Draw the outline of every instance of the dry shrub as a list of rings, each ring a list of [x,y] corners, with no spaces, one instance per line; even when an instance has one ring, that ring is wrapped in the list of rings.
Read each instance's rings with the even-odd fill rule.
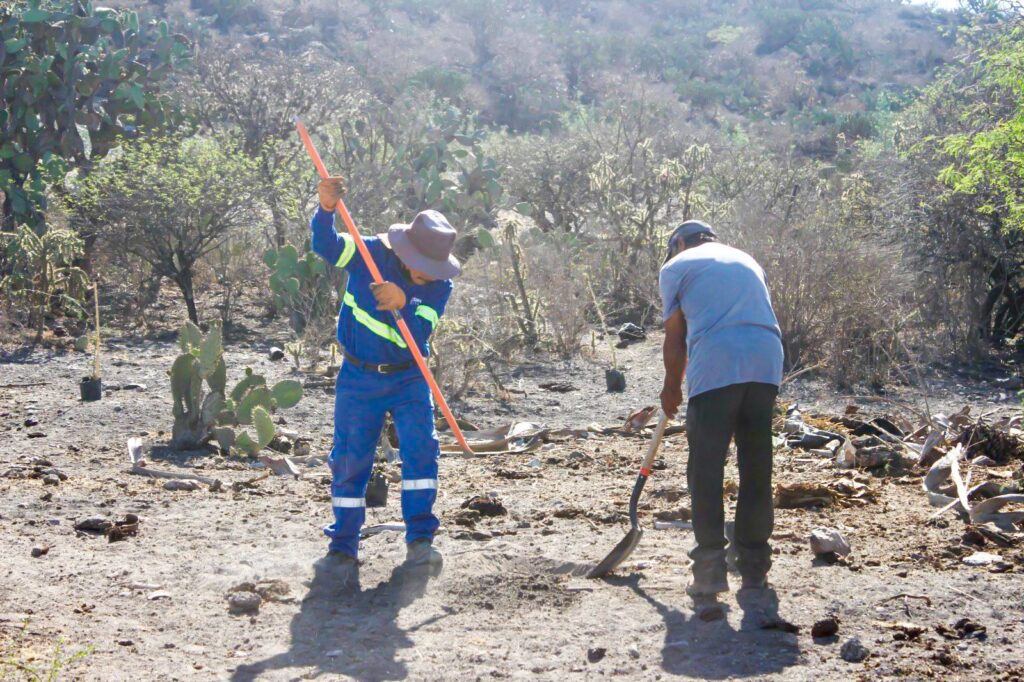
[[[835,383],[846,388],[863,380],[877,386],[886,383],[906,358],[906,329],[914,314],[914,284],[899,250],[886,244],[872,226],[872,215],[865,209],[863,187],[856,178],[840,188],[820,182],[798,206],[788,209],[789,221],[767,219],[760,207],[747,202],[723,236],[753,255],[765,270],[774,307],[782,332],[787,371],[821,364]]]

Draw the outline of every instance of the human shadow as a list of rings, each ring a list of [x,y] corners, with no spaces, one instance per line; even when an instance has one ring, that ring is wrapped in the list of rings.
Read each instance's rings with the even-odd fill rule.
[[[699,679],[722,679],[736,677],[759,677],[782,671],[798,663],[799,651],[795,635],[778,630],[756,629],[735,630],[726,618],[705,622],[695,613],[689,615],[656,599],[640,586],[638,576],[628,576],[614,582],[626,586],[655,609],[664,621],[665,633],[661,666],[669,674]]]
[[[387,580],[370,589],[363,590],[358,577],[344,585],[337,584],[337,579],[323,560],[316,565],[310,588],[290,626],[290,647],[288,651],[254,663],[239,666],[229,678],[234,682],[245,682],[258,679],[261,674],[278,669],[316,668],[316,675],[341,675],[370,682],[405,679],[408,675],[407,665],[397,657],[399,650],[415,646],[409,634],[448,615],[437,615],[404,630],[396,624],[400,611],[424,595],[430,577],[429,570],[401,565],[395,568]]]

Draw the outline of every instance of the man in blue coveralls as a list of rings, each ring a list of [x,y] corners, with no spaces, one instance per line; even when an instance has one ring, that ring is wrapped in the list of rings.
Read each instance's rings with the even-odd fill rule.
[[[326,561],[342,582],[357,577],[359,535],[365,516],[365,494],[386,413],[393,415],[402,457],[402,513],[406,524],[407,564],[441,570],[442,556],[431,544],[440,522],[432,511],[437,489],[439,442],[435,431],[432,394],[394,323],[391,311],[401,311],[424,358],[429,354],[428,339],[443,313],[452,290],[451,279],[461,273],[459,262],[451,253],[457,235],[444,216],[435,211],[423,211],[409,224],[392,225],[387,233],[364,240],[385,281],[375,284],[349,233],[334,229],[335,207],[346,189],[340,176],[321,180],[318,189],[320,205],[311,222],[313,250],[330,263],[348,271],[348,281],[339,316],[337,336],[345,358],[337,379],[333,446],[330,456],[334,521],[324,532],[331,539]]]

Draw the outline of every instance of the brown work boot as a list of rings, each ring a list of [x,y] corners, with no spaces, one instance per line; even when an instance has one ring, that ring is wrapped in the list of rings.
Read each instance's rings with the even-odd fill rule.
[[[427,567],[435,575],[441,571],[443,564],[443,556],[437,549],[433,547],[430,539],[426,538],[420,538],[407,544],[407,550],[406,565],[412,567]]]
[[[757,585],[747,585],[748,580],[744,579],[744,587],[739,590],[736,596],[737,602],[743,612],[740,629],[745,630],[768,629],[777,629],[789,632],[796,632],[796,628],[779,614],[779,599],[775,589],[762,577]],[[751,583],[756,582],[751,579]]]
[[[687,594],[693,598],[702,597],[713,597],[719,593],[729,591],[726,567],[724,560],[717,560],[712,562],[695,562],[692,568],[693,574],[693,579],[691,583],[686,589]]]

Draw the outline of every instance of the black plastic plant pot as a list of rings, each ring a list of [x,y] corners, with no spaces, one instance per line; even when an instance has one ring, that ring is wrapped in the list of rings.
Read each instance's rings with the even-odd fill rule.
[[[623,392],[626,388],[626,379],[624,373],[616,369],[608,369],[606,372],[606,386],[608,392]]]
[[[389,486],[388,481],[381,472],[374,472],[371,477],[367,487],[365,499],[367,508],[382,508],[386,506]]]
[[[80,392],[82,401],[88,402],[101,400],[102,396],[102,378],[83,377],[80,383]]]

